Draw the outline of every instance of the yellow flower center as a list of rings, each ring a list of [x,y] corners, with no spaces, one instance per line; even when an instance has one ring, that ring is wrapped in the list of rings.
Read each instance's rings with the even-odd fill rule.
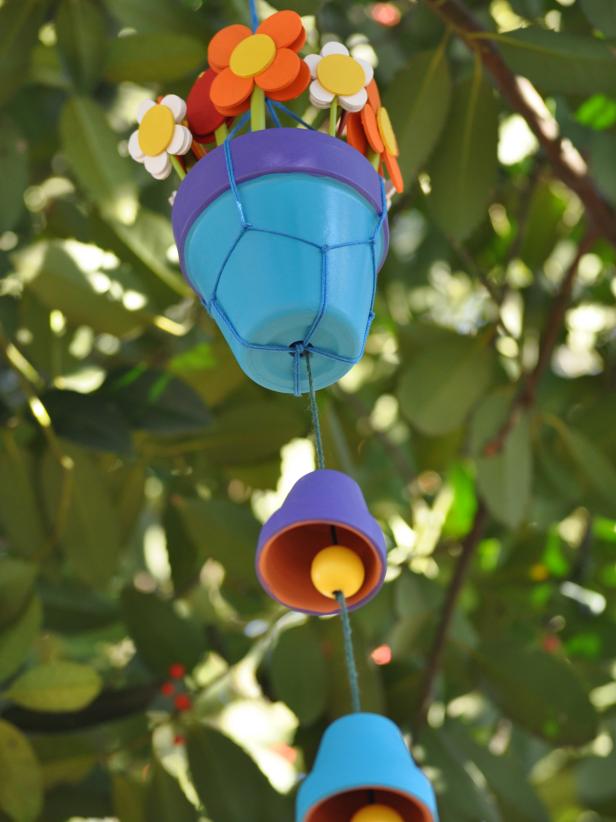
[[[377,122],[382,140],[389,154],[395,157],[399,157],[399,149],[397,139],[388,113],[386,107],[381,107],[377,114]]]
[[[317,65],[317,78],[321,85],[328,91],[339,96],[350,96],[359,92],[366,85],[365,69],[350,56],[338,54],[332,54],[322,58]]]
[[[233,73],[240,77],[247,78],[254,77],[267,69],[273,62],[276,56],[276,46],[274,41],[270,36],[263,34],[254,34],[241,41],[232,52],[229,65]]]
[[[142,151],[148,156],[156,156],[165,150],[172,140],[176,124],[171,110],[164,105],[156,105],[148,110],[140,123],[138,131],[138,140]]]

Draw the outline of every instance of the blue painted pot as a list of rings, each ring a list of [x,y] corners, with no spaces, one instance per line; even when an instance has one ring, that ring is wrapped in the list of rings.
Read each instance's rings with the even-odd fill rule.
[[[243,370],[257,383],[279,392],[298,393],[308,391],[307,370],[302,355],[308,350],[316,389],[335,383],[362,355],[372,315],[376,278],[388,249],[388,226],[381,178],[361,154],[339,139],[302,129],[271,129],[242,136],[209,153],[195,165],[180,186],[173,208],[173,226],[183,272],[220,328]]]
[[[399,729],[391,720],[375,714],[359,713],[341,718],[332,724],[325,733],[312,771],[302,784],[298,793],[296,807],[296,822],[348,822],[357,811],[371,803],[382,804],[396,810],[405,822],[439,822],[434,791],[429,781],[411,757]]]

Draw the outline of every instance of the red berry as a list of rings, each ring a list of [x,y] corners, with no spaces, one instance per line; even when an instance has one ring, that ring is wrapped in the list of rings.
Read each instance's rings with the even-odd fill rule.
[[[175,690],[175,685],[171,682],[166,682],[161,686],[160,690],[163,695],[168,697],[174,694]]]
[[[190,698],[187,694],[178,694],[175,699],[175,707],[178,711],[182,712],[190,709],[192,705],[192,702]]]
[[[170,676],[174,679],[181,679],[185,676],[186,672],[185,666],[179,663],[175,663],[170,666],[169,671]]]
[[[185,744],[185,737],[181,735],[176,735],[174,738],[174,745],[179,746],[181,746]]]

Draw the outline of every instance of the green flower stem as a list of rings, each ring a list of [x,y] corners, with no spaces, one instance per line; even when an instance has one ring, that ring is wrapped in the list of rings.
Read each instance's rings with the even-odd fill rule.
[[[225,122],[215,130],[215,137],[216,145],[218,146],[222,145],[228,136],[228,129]]]
[[[184,180],[186,173],[177,157],[173,155],[169,155],[171,163],[180,180]]]
[[[337,98],[333,99],[330,109],[329,128],[329,135],[335,138],[337,131],[338,109],[338,105]]]
[[[264,130],[266,126],[265,92],[256,85],[255,86],[251,99],[251,130],[254,131]]]
[[[377,172],[379,171],[380,163],[381,159],[380,154],[376,152],[371,150],[368,154],[368,159],[371,163]]]

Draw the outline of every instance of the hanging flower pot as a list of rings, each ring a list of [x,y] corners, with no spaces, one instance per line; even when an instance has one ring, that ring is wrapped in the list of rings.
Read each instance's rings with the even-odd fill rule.
[[[308,130],[282,128],[246,134],[212,151],[194,166],[178,190],[173,209],[173,227],[184,273],[225,336],[243,370],[256,382],[275,391],[300,393],[308,389],[304,368],[300,369],[298,359],[308,349],[317,390],[335,382],[361,357],[371,321],[377,273],[387,253],[388,229],[381,177],[361,154],[340,140]]]
[[[359,607],[376,595],[383,582],[386,569],[386,547],[381,529],[368,510],[360,488],[355,481],[343,473],[332,470],[319,470],[302,477],[293,487],[282,506],[263,526],[258,543],[256,565],[260,582],[270,596],[292,609],[315,614],[331,614],[339,612],[334,593],[338,590],[344,594],[350,609]]]
[[[396,725],[385,717],[366,713],[356,713],[339,719],[328,728],[323,738],[314,767],[299,789],[296,807],[296,822],[438,822],[438,813],[433,789],[428,779],[414,762]]]

